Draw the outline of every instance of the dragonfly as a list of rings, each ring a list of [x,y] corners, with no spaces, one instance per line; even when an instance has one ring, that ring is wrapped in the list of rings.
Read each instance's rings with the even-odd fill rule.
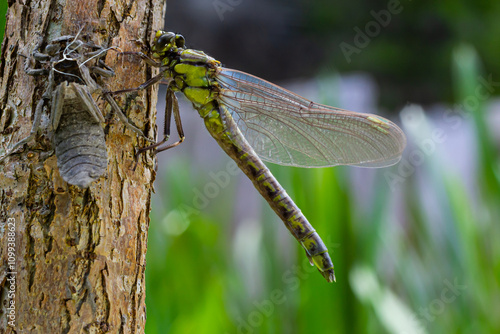
[[[324,242],[298,207],[263,162],[296,167],[328,167],[342,165],[369,167],[383,167],[392,165],[398,162],[406,145],[406,138],[402,130],[394,123],[380,116],[349,111],[316,103],[253,75],[223,67],[220,62],[201,51],[187,48],[183,35],[160,30],[156,32],[151,48],[151,57],[141,52],[123,52],[139,56],[149,65],[159,68],[159,73],[138,87],[114,92],[121,93],[143,90],[157,83],[168,85],[166,99],[164,136],[162,141],[138,150],[138,154],[152,149],[155,154],[179,145],[185,138],[175,92],[183,93],[198,112],[210,134],[229,157],[233,159],[304,249],[310,264],[315,266],[328,282],[335,281],[334,266]],[[167,145],[173,115],[179,137],[179,141]]]

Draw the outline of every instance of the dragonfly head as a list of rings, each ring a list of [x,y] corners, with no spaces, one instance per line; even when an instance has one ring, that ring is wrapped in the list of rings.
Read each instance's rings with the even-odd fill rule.
[[[159,57],[167,52],[176,52],[180,49],[184,49],[185,44],[185,40],[183,36],[179,34],[176,34],[172,32],[167,32],[159,30],[156,35],[153,41],[152,49],[154,56],[158,55]]]

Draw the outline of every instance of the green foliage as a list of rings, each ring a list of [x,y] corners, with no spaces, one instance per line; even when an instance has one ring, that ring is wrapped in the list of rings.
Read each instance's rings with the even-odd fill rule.
[[[418,1],[400,0],[388,0],[341,2],[320,0],[303,2],[306,21],[303,26],[308,30],[310,36],[324,45],[329,50],[323,54],[327,64],[339,71],[364,71],[372,73],[380,84],[382,104],[391,108],[403,106],[408,101],[417,101],[424,104],[439,101],[451,102],[454,96],[452,79],[449,75],[451,68],[450,58],[455,44],[464,43],[472,45],[478,52],[486,66],[496,78],[500,76],[497,47],[500,34],[500,21],[498,17],[500,10],[500,1],[442,1],[422,0]],[[347,43],[359,49],[348,62],[341,48],[341,43]],[[356,44],[356,27],[366,34],[369,29],[367,41],[361,38]],[[398,8],[386,19],[376,19],[391,8]]]
[[[6,22],[7,3],[6,1],[2,1],[0,4],[0,41],[3,41],[4,33]]]

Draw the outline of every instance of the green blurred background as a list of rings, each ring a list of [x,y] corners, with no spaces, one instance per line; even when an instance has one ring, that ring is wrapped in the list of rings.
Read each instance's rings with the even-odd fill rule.
[[[318,102],[363,112],[373,112],[392,119],[402,127],[408,138],[408,146],[399,165],[379,170],[343,167],[322,169],[300,169],[269,166],[326,242],[335,266],[337,282],[329,285],[316,270],[308,265],[303,251],[241,172],[234,173],[231,162],[211,139],[198,116],[186,102],[181,106],[187,139],[183,145],[160,156],[150,229],[147,262],[147,333],[290,333],[500,333],[500,207],[500,175],[498,154],[500,114],[499,91],[500,1],[359,1],[344,3],[321,0],[261,1],[239,0],[168,0],[165,28],[184,34],[189,47],[203,50],[229,66],[278,83]]]

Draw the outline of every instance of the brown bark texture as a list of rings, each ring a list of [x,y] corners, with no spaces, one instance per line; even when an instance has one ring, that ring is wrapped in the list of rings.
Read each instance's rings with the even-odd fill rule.
[[[0,299],[0,333],[143,333],[145,324],[145,259],[151,195],[155,175],[152,155],[143,155],[134,171],[134,149],[149,144],[124,126],[115,115],[104,126],[108,159],[107,172],[85,190],[67,183],[60,177],[52,142],[53,134],[49,125],[50,107],[45,105],[40,129],[35,138],[0,164]],[[18,1],[9,0],[6,29],[1,51],[0,81],[0,155],[30,133],[36,106],[47,86],[47,78],[31,76],[25,73],[25,57],[32,53],[41,39],[46,43],[61,35],[87,34],[95,44],[105,47],[116,46],[122,51],[141,51],[141,47],[150,43],[156,30],[163,26],[163,2],[155,0],[105,1],[101,0],[71,1],[64,0]],[[115,72],[115,76],[98,83],[111,91],[138,86],[155,74],[137,58],[119,56],[117,52],[109,51],[104,60]],[[156,93],[154,89],[134,95],[116,96],[116,100],[131,122],[144,131],[149,138],[155,138]],[[97,94],[93,94],[104,116],[109,115],[112,108]]]

